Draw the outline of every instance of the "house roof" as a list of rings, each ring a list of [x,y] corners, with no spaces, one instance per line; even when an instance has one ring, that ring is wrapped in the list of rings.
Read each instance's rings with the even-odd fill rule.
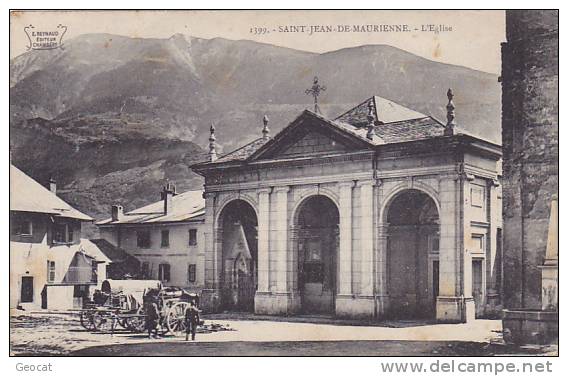
[[[94,219],[74,208],[49,190],[37,182],[13,165],[10,165],[10,211],[16,211],[42,213],[64,217],[88,221]]]
[[[131,224],[141,224],[164,223],[192,221],[203,220],[205,211],[205,201],[202,196],[203,190],[196,190],[194,191],[189,191],[179,194],[173,196],[172,200],[172,212],[164,215],[164,201],[162,200],[153,203],[126,213],[125,212],[121,220],[114,221],[110,218],[100,221],[95,224],[100,225]]]
[[[403,121],[429,117],[421,113],[405,107],[394,102],[378,96],[373,96],[365,101],[344,113],[336,118],[335,121],[343,123],[347,123],[356,126],[367,126],[367,118],[370,108],[375,119],[382,123],[402,122]]]
[[[233,151],[218,158],[214,163],[220,163],[232,161],[245,160],[255,152],[262,146],[267,143],[268,139],[259,138]]]
[[[318,113],[306,110],[273,138],[268,140],[260,138],[255,140],[236,150],[222,156],[212,162],[198,163],[195,167],[243,161],[256,158],[275,146],[291,129],[302,125],[302,120],[309,117],[317,119],[321,123],[335,131],[357,141],[359,146],[374,146],[427,139],[444,135],[444,125],[434,118],[408,108],[394,102],[378,96],[373,96],[334,119],[330,119]],[[367,136],[368,115],[370,110],[375,120],[375,135],[371,141]],[[456,128],[456,134],[461,131]]]
[[[137,258],[133,256],[128,253],[123,249],[112,244],[104,239],[92,239],[90,240],[111,262],[116,263],[120,263],[124,262],[131,261],[139,262]]]
[[[108,263],[113,262],[112,258],[108,256],[98,244],[91,240],[82,238],[80,240],[79,251],[83,252],[87,255],[94,258],[98,261]]]

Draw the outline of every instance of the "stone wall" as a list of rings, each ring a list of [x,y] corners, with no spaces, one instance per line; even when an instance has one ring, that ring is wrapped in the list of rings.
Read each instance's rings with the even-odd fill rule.
[[[544,261],[551,196],[558,192],[558,17],[558,11],[510,10],[506,15],[507,41],[502,47],[502,74],[503,178],[504,250],[504,302],[506,308],[541,308],[541,273],[538,267]]]

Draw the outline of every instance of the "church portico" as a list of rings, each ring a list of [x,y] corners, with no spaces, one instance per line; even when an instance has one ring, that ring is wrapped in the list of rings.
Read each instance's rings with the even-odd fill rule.
[[[378,109],[397,108],[393,102],[386,106],[383,98],[374,97],[333,121],[307,110],[272,139],[263,131],[263,138],[231,153],[194,166],[194,170],[205,177],[206,223],[211,233],[206,260],[206,282],[212,310],[235,309],[235,295],[246,300],[247,295],[232,284],[232,293],[226,293],[228,275],[254,276],[254,313],[276,315],[321,314],[368,319],[419,317],[435,318],[442,322],[465,322],[487,312],[485,296],[489,288],[498,300],[498,286],[488,285],[492,278],[476,278],[493,270],[484,266],[494,244],[488,235],[501,224],[492,210],[498,206],[495,181],[499,178],[496,163],[500,156],[500,147],[467,135],[448,133],[447,126],[410,110],[394,114],[401,117],[391,126],[382,120]],[[227,235],[227,228],[238,229],[243,219],[226,221],[223,213],[237,201],[245,202],[249,210],[239,209],[238,214],[254,213],[254,225],[244,234],[250,252],[235,245],[237,237]],[[241,253],[249,268],[239,263]],[[232,264],[235,271],[226,274]]]

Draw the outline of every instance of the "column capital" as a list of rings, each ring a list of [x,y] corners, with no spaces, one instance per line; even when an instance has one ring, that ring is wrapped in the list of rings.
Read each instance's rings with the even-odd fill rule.
[[[374,179],[370,179],[368,180],[358,180],[357,182],[357,186],[361,187],[368,186],[375,186],[376,182]]]
[[[290,191],[290,187],[288,186],[277,186],[273,188],[273,192],[276,193],[286,193]]]
[[[337,182],[338,187],[341,188],[352,188],[355,186],[355,182],[352,180],[348,180],[350,181],[341,181]]]
[[[272,190],[272,188],[268,187],[263,188],[257,189],[257,193],[259,196],[265,194],[270,194]]]
[[[202,195],[203,199],[206,199],[215,198],[217,194],[216,192],[203,192]]]

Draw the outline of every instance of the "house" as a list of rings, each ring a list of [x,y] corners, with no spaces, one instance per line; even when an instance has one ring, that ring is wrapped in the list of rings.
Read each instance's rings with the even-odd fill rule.
[[[110,261],[91,241],[81,238],[81,224],[92,220],[92,218],[72,207],[56,195],[56,184],[50,181],[50,189],[45,188],[15,166],[10,165],[10,308],[33,309],[45,308],[52,309],[62,309],[81,308],[84,297],[88,296],[91,288],[97,285],[99,278],[106,278],[106,266]]]
[[[189,191],[177,195],[174,185],[169,183],[164,188],[160,195],[162,200],[126,213],[121,205],[113,205],[111,209],[111,217],[97,223],[100,233],[101,239],[111,245],[119,248],[139,260],[140,264],[136,278],[161,280],[164,286],[171,286],[182,287],[188,290],[200,293],[204,283],[204,266],[205,259],[203,235],[204,201],[201,191]]]
[[[255,313],[276,315],[323,314],[371,319],[392,318],[431,318],[443,322],[464,322],[498,312],[501,302],[501,240],[502,236],[500,170],[501,146],[456,127],[453,93],[449,90],[446,123],[376,95],[335,118],[322,115],[316,106],[315,111],[306,110],[274,137],[269,137],[268,118],[264,118],[262,137],[226,155],[217,157],[215,129],[211,128],[209,160],[192,166],[193,170],[204,177],[205,212],[203,217],[204,283],[201,302],[212,310],[247,308]]]

